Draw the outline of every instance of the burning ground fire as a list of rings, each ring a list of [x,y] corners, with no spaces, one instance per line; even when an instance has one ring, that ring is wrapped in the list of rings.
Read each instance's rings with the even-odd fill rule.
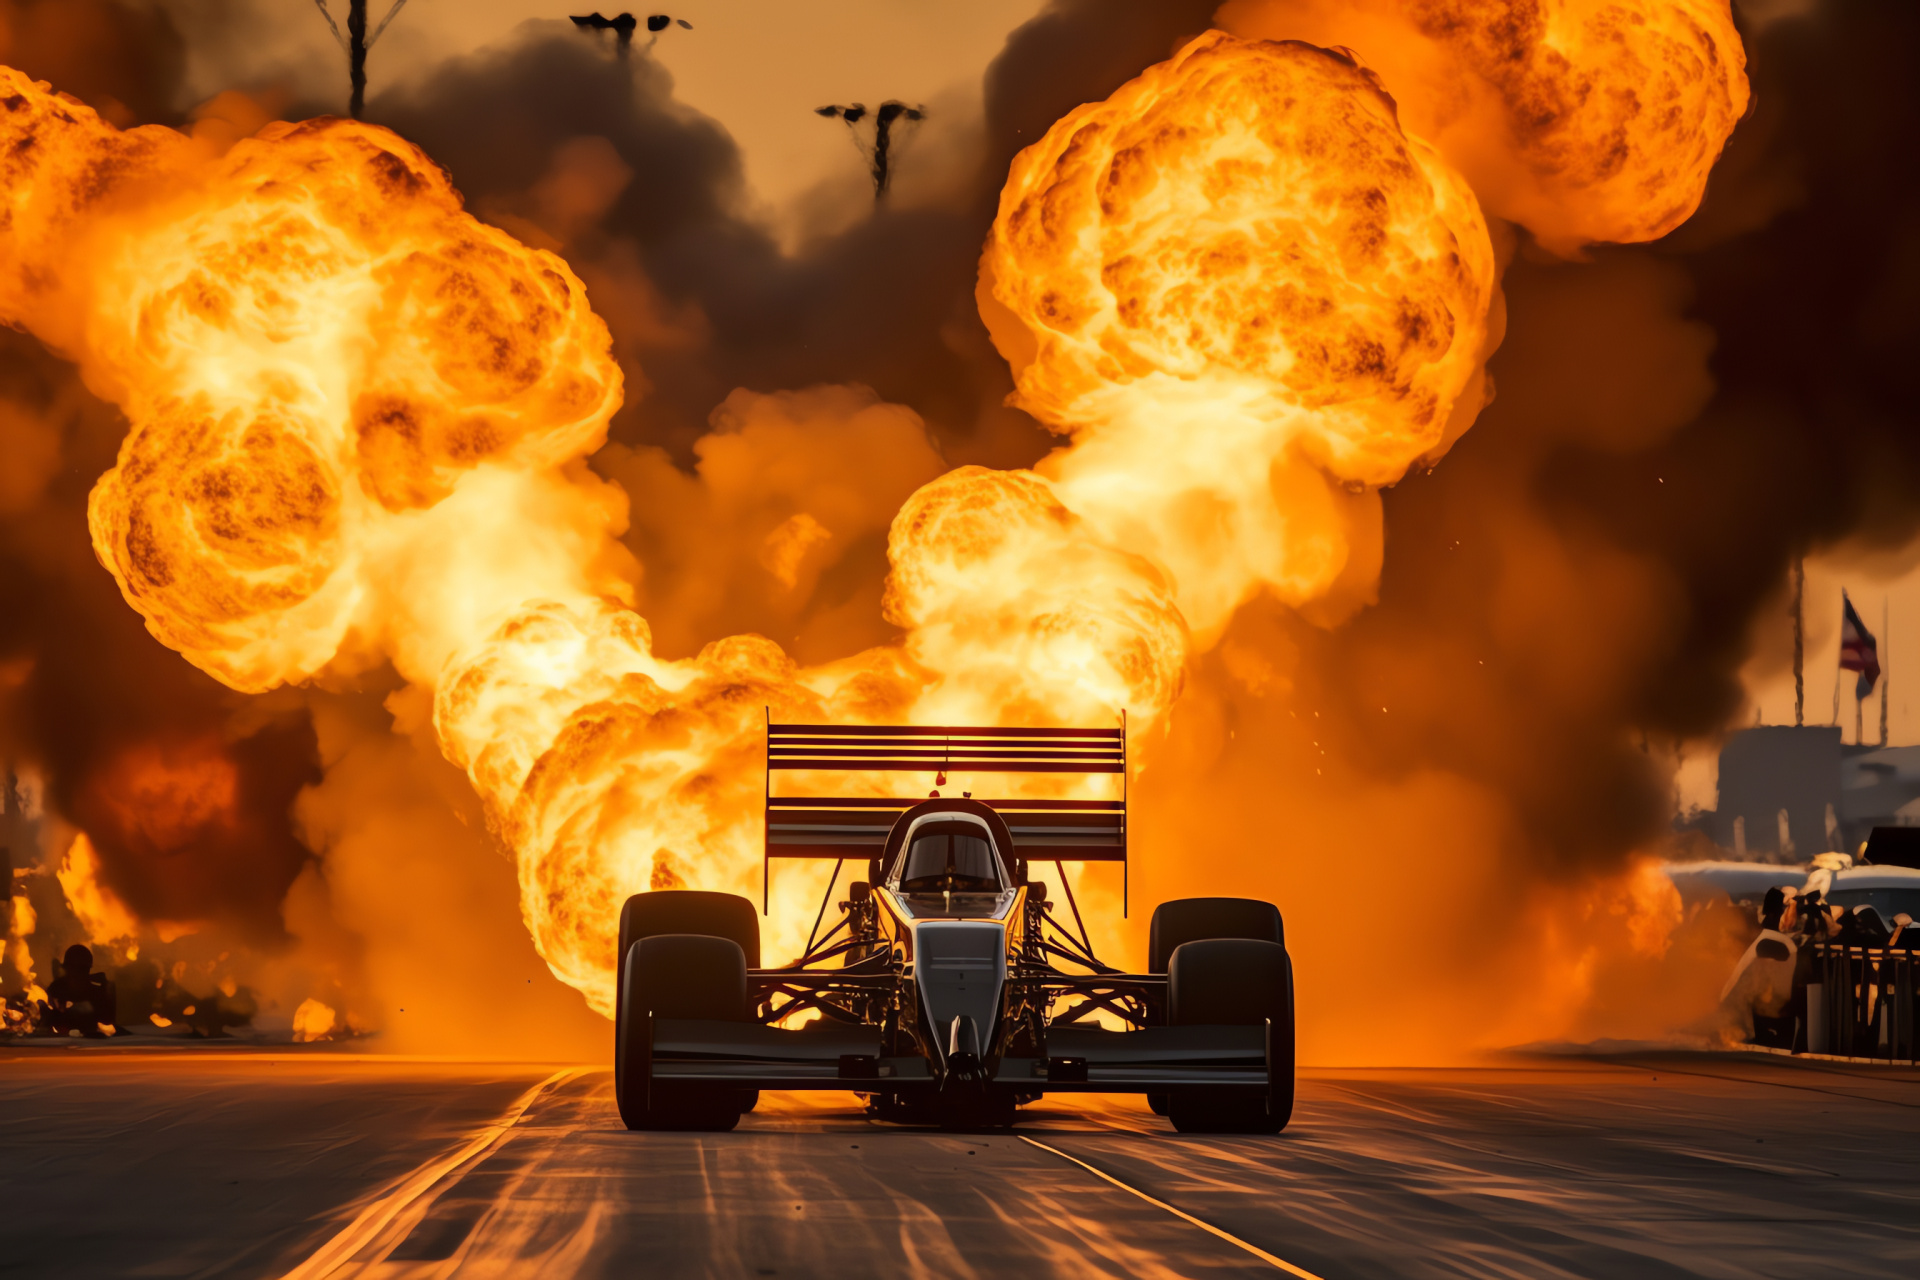
[[[1725,4],[1691,6],[1684,31],[1651,25],[1656,6],[1566,5],[1537,13],[1522,70],[1459,33],[1486,25],[1435,4],[1381,8],[1380,30],[1408,25],[1480,76],[1466,103],[1432,98],[1409,58],[1353,37],[1350,52],[1209,31],[1102,102],[1072,111],[1014,163],[980,267],[980,310],[1016,377],[1019,404],[1068,441],[1031,472],[959,467],[914,492],[891,524],[885,609],[899,642],[810,668],[754,634],[716,640],[686,661],[660,658],[634,602],[625,492],[585,468],[623,395],[609,335],[567,262],[475,219],[430,157],[385,129],[336,119],[272,125],[233,145],[153,126],[121,132],[75,101],[0,68],[0,315],[77,363],[92,390],[122,407],[132,428],[89,504],[94,549],[154,636],[233,689],[250,693],[391,666],[432,700],[432,728],[517,863],[523,919],[551,970],[609,1014],[617,906],[631,891],[682,884],[747,892],[758,874],[763,720],[1111,724],[1124,711],[1148,770],[1195,655],[1214,646],[1240,606],[1263,595],[1333,622],[1371,598],[1382,546],[1379,488],[1444,455],[1491,395],[1484,366],[1503,329],[1496,246],[1482,203],[1561,244],[1659,235],[1690,212],[1746,96]],[[801,938],[803,886],[777,881],[774,951]],[[813,516],[768,553],[787,570],[828,530]],[[1295,17],[1236,2],[1222,23],[1251,32]],[[1535,178],[1483,189],[1503,164]],[[1689,86],[1651,103],[1632,100],[1647,86]],[[303,1034],[335,1015],[302,1006]]]
[[[263,1035],[289,1031],[297,1041],[333,1038],[360,1032],[318,999],[309,998],[297,1009],[276,1010],[274,995],[253,990],[248,984],[265,978],[271,986],[286,987],[272,971],[274,959],[221,937],[204,922],[143,918],[108,884],[94,839],[54,819],[44,833],[62,851],[44,867],[30,869],[15,883],[7,961],[21,981],[21,991],[4,1003],[5,1030],[27,1034],[40,1024],[40,1003],[48,998],[47,986],[60,975],[63,951],[75,942],[89,950],[95,972],[111,973],[118,995],[115,1024],[100,1023],[101,1034],[115,1035],[117,1028],[150,1027],[175,1035],[211,1036],[246,1026]],[[50,959],[44,971],[36,964],[36,951]],[[300,980],[313,984],[316,975],[303,974]]]

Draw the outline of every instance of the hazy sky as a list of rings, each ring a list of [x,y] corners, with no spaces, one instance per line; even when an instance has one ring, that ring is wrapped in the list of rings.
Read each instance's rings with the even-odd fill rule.
[[[1888,693],[1889,742],[1898,746],[1920,742],[1920,566],[1920,547],[1877,555],[1852,549],[1811,557],[1806,563],[1805,614],[1805,724],[1828,725],[1837,719],[1847,743],[1855,741],[1854,673],[1837,670],[1842,592],[1844,588],[1877,641],[1887,683],[1860,708],[1866,742],[1877,742],[1881,691]],[[1753,632],[1756,652],[1741,674],[1751,702],[1747,722],[1779,725],[1794,723],[1794,685],[1791,666],[1792,624],[1785,582],[1776,607],[1756,620]],[[1713,808],[1717,784],[1713,748],[1694,749],[1676,781],[1682,810]]]
[[[1041,8],[1040,0],[657,0],[633,13],[665,12],[693,23],[692,31],[670,26],[652,52],[674,74],[682,102],[723,122],[740,142],[755,192],[775,216],[820,179],[860,171],[861,161],[841,124],[812,114],[828,103],[944,100],[949,112],[977,102],[980,75],[1013,29]],[[225,9],[217,26],[194,0],[171,3],[195,52],[194,89],[205,96],[241,81],[292,84],[304,96],[330,94],[345,102],[345,61],[311,0],[251,0],[251,14],[238,21]],[[369,57],[370,94],[450,58],[505,40],[525,20],[561,20],[571,13],[627,11],[619,0],[410,0]],[[343,29],[347,0],[327,0]],[[376,24],[392,0],[369,0]],[[644,30],[636,38],[636,54],[648,42]]]
[[[1867,628],[1875,634],[1889,682],[1889,725],[1891,741],[1909,743],[1920,739],[1920,584],[1910,551],[1894,556],[1819,556],[1807,561],[1806,609],[1805,722],[1824,725],[1834,719],[1842,589],[1846,589]],[[1760,619],[1756,636],[1760,650],[1743,675],[1763,724],[1793,724],[1794,690],[1791,667],[1791,620],[1784,594],[1777,611]],[[1853,673],[1839,680],[1839,720],[1850,743],[1854,737]],[[1865,733],[1869,742],[1878,739],[1879,692],[1863,708]]]

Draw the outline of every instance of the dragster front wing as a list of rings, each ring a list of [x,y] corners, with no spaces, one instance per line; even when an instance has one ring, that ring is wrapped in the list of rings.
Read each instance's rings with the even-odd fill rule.
[[[920,1056],[883,1056],[879,1027],[823,1022],[795,1031],[742,1022],[649,1018],[647,1071],[652,1081],[733,1085],[745,1089],[788,1090],[850,1089],[865,1092],[909,1092],[940,1089],[944,1083],[939,1066]],[[1192,1087],[1270,1089],[1274,1062],[1270,1025],[1151,1027],[1128,1032],[1066,1025],[1047,1031],[1047,1056],[1006,1057],[988,1062],[990,1086],[1015,1092],[1070,1092],[1153,1093]]]

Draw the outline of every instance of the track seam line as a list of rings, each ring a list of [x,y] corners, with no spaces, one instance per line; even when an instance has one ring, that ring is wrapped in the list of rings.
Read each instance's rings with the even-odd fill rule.
[[[1284,1260],[1261,1248],[1118,1179],[1087,1162],[1025,1135],[1017,1135],[1022,1141],[1079,1166],[1103,1180],[1231,1244],[1279,1269],[1302,1280],[1323,1280],[1319,1276]]]
[[[365,1245],[373,1240],[407,1207],[438,1184],[449,1173],[496,1146],[542,1092],[587,1068],[564,1068],[529,1088],[494,1122],[478,1131],[467,1143],[454,1152],[431,1161],[402,1178],[394,1189],[367,1206],[345,1227],[284,1276],[282,1280],[321,1280],[343,1266]]]
[[[1625,1069],[1656,1074],[1663,1070],[1674,1075],[1718,1080],[1726,1082],[1813,1092],[1834,1097],[1910,1109],[1920,1109],[1920,1103],[1908,1102],[1808,1084],[1801,1084],[1733,1075],[1723,1075],[1702,1070],[1691,1070],[1663,1065],[1648,1065],[1644,1063],[1628,1063]],[[1850,1073],[1822,1072],[1824,1074],[1852,1077]],[[1868,1079],[1867,1083],[1883,1083]]]

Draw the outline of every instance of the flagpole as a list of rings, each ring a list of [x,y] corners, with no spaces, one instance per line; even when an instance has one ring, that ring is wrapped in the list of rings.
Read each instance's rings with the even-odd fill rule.
[[[1883,626],[1880,638],[1881,651],[1880,708],[1879,745],[1884,749],[1888,744],[1888,686],[1890,678],[1890,621],[1888,597],[1883,594]]]
[[[1847,642],[1851,639],[1858,640],[1857,632],[1864,629],[1857,624],[1857,614],[1852,608],[1847,592],[1843,589],[1842,666],[1846,669],[1845,659]],[[1854,685],[1856,708],[1856,729],[1855,746],[1862,745],[1862,715],[1861,706],[1862,700],[1859,690],[1858,671]]]
[[[1830,720],[1830,724],[1836,727],[1840,725],[1839,717],[1841,693],[1842,667],[1838,664],[1844,660],[1844,646],[1836,655],[1836,669],[1833,688],[1832,710]]]

